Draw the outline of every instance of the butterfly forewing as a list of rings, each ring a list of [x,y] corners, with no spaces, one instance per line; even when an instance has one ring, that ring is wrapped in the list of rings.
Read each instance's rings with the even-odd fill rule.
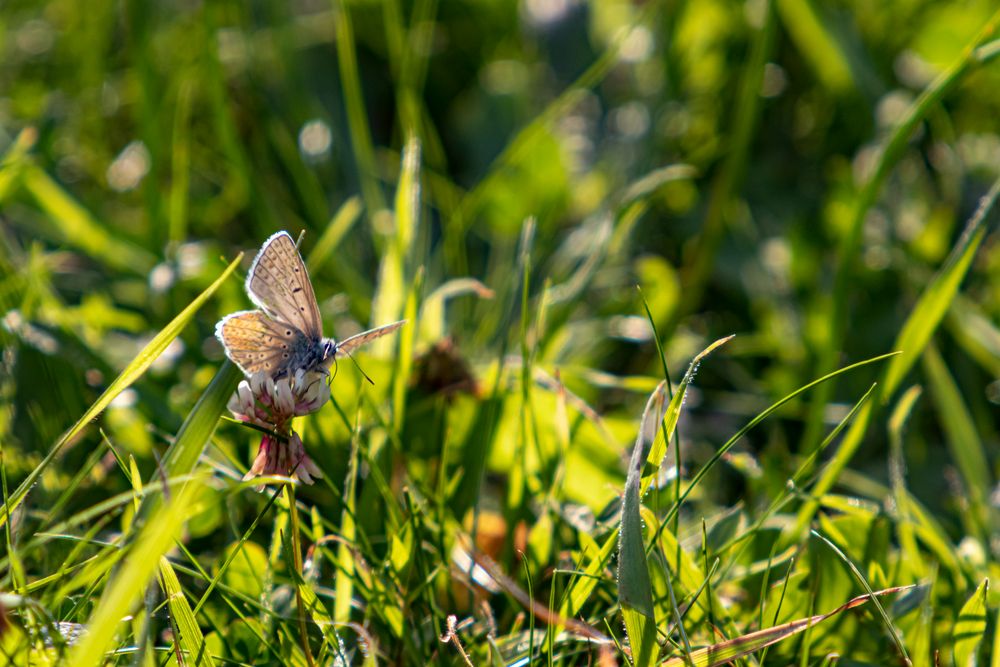
[[[302,346],[306,342],[302,333],[290,325],[270,318],[263,311],[255,310],[234,313],[226,317],[218,323],[216,333],[225,348],[228,357],[248,375],[263,371],[272,376],[278,375],[285,370],[296,349]]]
[[[405,322],[401,321],[355,335],[338,344],[330,339],[322,339],[322,324],[317,302],[307,271],[295,243],[287,232],[278,232],[266,241],[254,260],[246,280],[246,289],[251,299],[261,310],[239,312],[228,316],[217,324],[216,334],[224,346],[228,357],[248,375],[263,371],[275,379],[290,373],[321,371],[334,357],[346,355],[356,348],[398,329]]]
[[[250,298],[272,318],[292,325],[310,339],[319,340],[322,335],[322,324],[317,302],[305,265],[291,236],[285,231],[275,234],[266,241],[252,264],[246,283],[246,289]]]
[[[372,329],[352,336],[336,344],[336,349],[335,356],[339,358],[347,355],[355,349],[372,341],[393,332],[405,324],[406,320],[402,320],[393,323]]]

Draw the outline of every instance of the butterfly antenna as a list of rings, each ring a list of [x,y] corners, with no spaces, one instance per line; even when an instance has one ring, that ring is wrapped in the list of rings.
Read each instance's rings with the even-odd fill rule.
[[[301,247],[301,242],[307,230],[303,229],[300,232],[298,237],[296,241],[296,246],[297,248]]]
[[[365,372],[351,354],[350,352],[345,350],[344,352],[351,360],[360,372],[369,383],[373,386],[376,384],[373,381]]]

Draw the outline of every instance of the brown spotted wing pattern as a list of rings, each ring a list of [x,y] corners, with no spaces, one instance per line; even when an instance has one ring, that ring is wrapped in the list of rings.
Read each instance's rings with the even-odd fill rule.
[[[249,297],[261,310],[237,312],[226,317],[217,324],[216,335],[223,344],[228,357],[248,375],[263,371],[276,378],[298,371],[324,371],[329,363],[362,345],[397,330],[404,322],[398,322],[357,334],[340,343],[322,337],[321,316],[309,276],[295,243],[287,232],[279,232],[270,237],[263,245],[250,268],[245,285]]]
[[[252,301],[273,319],[291,324],[307,337],[318,341],[322,336],[322,322],[316,298],[307,270],[294,241],[287,232],[282,231],[273,235],[265,242],[250,268],[246,282],[246,290]]]
[[[260,310],[239,312],[229,315],[217,324],[217,336],[223,343],[229,358],[235,363],[248,375],[263,371],[274,377],[283,374],[296,350],[309,343],[301,332],[292,326],[270,318]]]

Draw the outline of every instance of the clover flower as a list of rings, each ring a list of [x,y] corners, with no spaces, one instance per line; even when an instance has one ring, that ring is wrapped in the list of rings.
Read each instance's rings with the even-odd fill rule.
[[[291,427],[292,418],[317,411],[330,399],[323,372],[309,372],[299,369],[296,373],[276,380],[266,373],[256,373],[246,380],[241,381],[228,404],[228,408],[237,420],[249,423],[266,430],[253,463],[243,480],[263,475],[289,475],[307,484],[313,484],[313,478],[322,477],[322,473],[306,453],[301,438]]]

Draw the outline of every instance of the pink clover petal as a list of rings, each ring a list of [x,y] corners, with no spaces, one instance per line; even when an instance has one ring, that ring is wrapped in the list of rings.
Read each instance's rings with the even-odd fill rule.
[[[270,474],[268,468],[274,441],[271,436],[265,435],[262,439],[256,456],[250,468],[243,478],[244,481],[248,480],[261,475]]]
[[[306,379],[307,381],[305,370],[301,368],[295,372],[293,382],[293,393],[300,394],[307,385]]]
[[[322,472],[312,459],[305,453],[297,468],[300,473],[304,472],[313,478],[321,478],[324,476]],[[308,484],[312,484],[312,481],[304,478],[303,481]]]
[[[238,393],[234,392],[233,394],[227,403],[227,409],[237,418],[241,418],[245,416],[241,411],[242,409],[240,402]]]
[[[241,414],[252,414],[255,404],[254,392],[252,390],[250,384],[245,379],[238,384],[237,391],[242,409],[241,410]]]
[[[295,401],[292,390],[290,381],[284,379],[276,383],[275,406],[282,415],[291,415],[294,413]]]

